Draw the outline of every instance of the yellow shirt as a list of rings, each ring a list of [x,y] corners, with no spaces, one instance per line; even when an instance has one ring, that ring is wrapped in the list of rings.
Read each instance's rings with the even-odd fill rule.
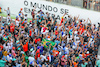
[[[7,56],[7,51],[4,51],[3,54],[5,56]]]

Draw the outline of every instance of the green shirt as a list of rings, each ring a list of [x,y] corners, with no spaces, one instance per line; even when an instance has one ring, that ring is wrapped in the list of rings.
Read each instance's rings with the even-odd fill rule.
[[[5,67],[5,65],[6,61],[0,60],[0,67]]]

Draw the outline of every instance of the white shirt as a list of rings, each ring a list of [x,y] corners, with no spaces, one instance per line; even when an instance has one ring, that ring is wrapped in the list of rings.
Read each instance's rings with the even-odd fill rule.
[[[9,46],[7,45],[6,47],[6,44],[3,44],[4,49],[8,52],[9,52]]]
[[[13,42],[9,43],[8,42],[9,49],[12,49],[13,45]]]
[[[31,55],[28,59],[30,64],[32,62],[33,67],[34,65],[34,61],[35,61],[34,57],[31,57]]]
[[[2,32],[0,35],[2,38]]]
[[[10,10],[7,10],[7,15],[10,14]]]
[[[38,28],[36,28],[35,30],[36,36],[38,33]]]
[[[16,21],[16,26],[19,26],[19,21]]]
[[[66,51],[68,55],[69,53],[69,51],[67,47],[65,47],[65,53]]]
[[[44,34],[45,34],[50,31],[46,30],[44,31],[46,32],[43,32],[43,28],[42,26],[41,33]]]
[[[10,16],[7,16],[7,21],[8,23],[10,19],[11,20]]]
[[[13,59],[11,58],[13,57],[9,57],[9,55],[7,55],[7,59],[8,61]]]
[[[49,60],[45,57],[47,56],[42,55],[40,56],[42,61],[47,60],[45,61]]]
[[[21,17],[19,17],[19,21],[21,21]]]
[[[4,30],[1,30],[1,33],[4,34]]]
[[[33,50],[31,54],[33,57],[35,54],[35,50]]]
[[[25,19],[29,20],[28,19],[27,17],[24,17],[24,21]]]

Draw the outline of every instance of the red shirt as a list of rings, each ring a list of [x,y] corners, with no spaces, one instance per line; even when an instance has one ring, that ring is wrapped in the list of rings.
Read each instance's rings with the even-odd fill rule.
[[[3,47],[3,46],[1,45],[0,47],[2,51]]]
[[[10,26],[10,32],[14,32],[14,30],[15,26]]]
[[[24,52],[28,51],[28,42],[25,42],[27,43],[23,46]]]
[[[85,57],[89,56],[91,54],[86,54]]]
[[[38,39],[35,39],[35,43],[39,42],[38,41]]]
[[[38,57],[40,57],[40,50],[39,48],[36,52],[35,59],[37,60]]]
[[[56,35],[58,35],[58,31],[56,29],[55,34]]]
[[[61,22],[62,23],[64,19],[62,17]]]
[[[30,37],[32,35],[32,31],[30,29],[29,34]]]

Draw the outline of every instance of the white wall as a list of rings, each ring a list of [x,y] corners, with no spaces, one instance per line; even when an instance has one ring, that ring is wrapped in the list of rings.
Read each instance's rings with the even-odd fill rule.
[[[70,10],[68,11],[69,13],[68,14],[72,16],[76,16],[80,15],[80,18],[84,18],[85,19],[90,18],[92,22],[92,23],[97,24],[97,22],[100,22],[100,12],[97,12],[83,9],[79,8],[66,5],[59,4],[45,1],[36,0],[26,0],[27,1],[28,1],[28,6],[25,6],[24,3],[25,0],[5,0],[0,0],[0,5],[3,9],[3,10],[7,8],[8,7],[10,7],[11,13],[12,14],[18,15],[18,13],[20,9],[20,8],[24,8],[22,9],[27,8],[31,9],[34,8],[30,6],[30,2],[32,2],[34,5],[34,3],[38,3],[40,6],[40,4],[44,5],[43,4],[48,6],[46,7],[51,6],[53,8],[59,10],[57,12],[51,11],[47,10],[49,9],[45,10],[44,8],[44,11],[42,7],[41,9],[45,12],[48,12],[56,15],[57,16],[63,17],[62,16],[64,15],[60,13],[62,8],[64,9],[62,10]],[[29,18],[31,18],[31,13],[27,13]],[[36,9],[37,11],[40,10],[37,6]],[[25,13],[24,10],[23,12]]]

